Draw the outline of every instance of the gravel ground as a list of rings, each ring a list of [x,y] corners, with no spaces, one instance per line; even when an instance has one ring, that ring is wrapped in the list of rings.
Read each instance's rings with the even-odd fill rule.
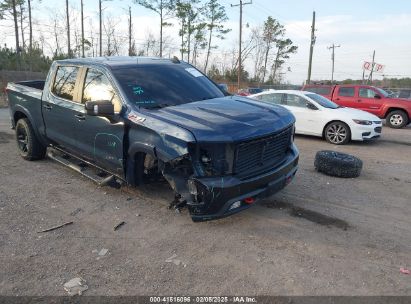
[[[382,138],[374,142],[356,143],[341,147],[333,146],[317,138],[297,136],[296,141],[301,153],[300,168],[295,180],[286,189],[246,211],[226,219],[202,223],[193,223],[185,210],[179,215],[167,209],[173,193],[163,184],[147,186],[141,189],[100,187],[78,174],[50,160],[31,162],[24,161],[17,154],[13,132],[9,127],[7,109],[0,111],[0,295],[65,295],[63,284],[78,275],[86,280],[89,287],[85,295],[312,295],[411,295],[411,275],[400,274],[400,267],[411,268],[411,156],[411,128],[399,130],[384,128]],[[333,149],[354,154],[364,161],[363,173],[358,179],[339,179],[322,175],[314,171],[313,164],[315,152],[321,149]],[[74,224],[44,234],[37,231],[70,221]],[[121,221],[127,222],[115,232],[112,228]],[[109,250],[103,257],[97,253],[104,248]],[[165,261],[174,256],[174,263]]]

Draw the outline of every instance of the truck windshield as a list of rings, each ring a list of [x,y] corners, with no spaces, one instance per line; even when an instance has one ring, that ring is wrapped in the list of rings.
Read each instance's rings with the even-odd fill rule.
[[[127,96],[129,102],[137,106],[152,109],[183,104],[203,100],[224,97],[223,93],[216,85],[200,72],[191,66],[182,64],[158,65],[151,64],[149,65],[138,65],[131,67],[118,69],[114,69],[113,73],[119,84]]]
[[[310,94],[305,94],[307,97],[315,101],[322,106],[326,108],[336,109],[341,107],[328,99],[320,95],[313,93],[308,93]]]

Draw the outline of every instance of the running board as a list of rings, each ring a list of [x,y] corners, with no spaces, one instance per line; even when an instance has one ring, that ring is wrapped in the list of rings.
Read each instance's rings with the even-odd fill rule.
[[[105,186],[111,184],[116,181],[115,176],[108,173],[104,171],[90,165],[77,158],[55,149],[49,147],[47,154],[49,158],[54,160],[63,165],[70,168],[84,176],[94,181],[100,186]]]

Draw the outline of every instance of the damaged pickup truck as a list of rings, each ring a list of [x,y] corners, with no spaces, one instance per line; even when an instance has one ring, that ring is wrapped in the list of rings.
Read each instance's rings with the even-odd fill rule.
[[[170,59],[134,57],[106,57],[63,60],[54,62],[45,81],[32,81],[9,83],[6,90],[10,106],[11,122],[16,132],[17,146],[22,157],[27,160],[41,159],[47,155],[83,173],[87,166],[95,168],[104,176],[135,186],[161,179],[169,183],[175,194],[173,203],[175,207],[187,206],[193,221],[202,221],[224,217],[248,208],[257,200],[271,195],[285,187],[293,178],[297,170],[299,153],[293,142],[295,120],[292,114],[280,106],[266,105],[241,96],[226,96],[214,82],[192,66],[175,58]]]

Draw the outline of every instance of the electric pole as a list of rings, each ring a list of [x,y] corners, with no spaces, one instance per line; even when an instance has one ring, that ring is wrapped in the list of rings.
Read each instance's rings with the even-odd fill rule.
[[[238,65],[238,72],[237,70],[238,78],[238,90],[240,89],[241,85],[241,79],[242,61],[242,57],[241,52],[242,52],[241,48],[242,44],[242,9],[244,5],[252,4],[252,0],[249,2],[243,2],[243,0],[240,0],[239,4],[234,5],[232,4],[231,3],[231,7],[235,7],[239,6],[240,10],[240,16],[239,23],[240,21],[239,28],[239,46]]]
[[[334,70],[335,56],[335,48],[337,48],[341,46],[339,45],[335,45],[333,44],[332,46],[328,47],[328,49],[332,49],[332,53],[331,57],[332,61],[332,73],[331,84],[333,84],[334,78],[333,79],[334,74]]]
[[[315,30],[315,11],[313,11],[312,23],[311,30],[311,40],[310,47],[309,60],[308,75],[307,80],[307,84],[309,84],[311,80],[312,63],[313,51],[314,46],[316,41]]]
[[[129,6],[129,50],[128,55],[131,56],[132,56],[132,21],[131,10],[131,6]]]
[[[83,4],[83,0],[81,0],[81,31],[82,39],[81,43],[82,47],[82,55],[83,59],[85,57],[84,46],[84,19]]]
[[[99,0],[99,55],[101,58],[102,54],[102,0]]]
[[[67,25],[67,37],[68,41],[67,45],[68,51],[68,56],[69,58],[71,57],[71,53],[70,36],[70,29],[69,12],[69,5],[68,0],[66,0],[66,9]]]
[[[372,84],[373,69],[374,71],[375,61],[375,49],[373,52],[373,57],[371,67],[371,73],[370,71],[369,77],[367,81],[367,85],[370,81]]]

